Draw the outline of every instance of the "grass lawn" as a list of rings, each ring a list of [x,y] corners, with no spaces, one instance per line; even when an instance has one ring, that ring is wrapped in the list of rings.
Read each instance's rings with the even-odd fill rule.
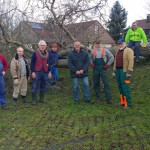
[[[49,89],[46,95],[46,104],[37,104],[36,106],[32,106],[29,104],[22,104],[21,99],[19,99],[19,104],[17,107],[13,106],[11,96],[7,95],[7,99],[9,110],[0,110],[0,150],[65,150],[135,150],[150,150],[150,63],[145,65],[139,64],[135,65],[133,77],[131,80],[131,93],[133,104],[133,108],[125,110],[116,106],[119,101],[119,94],[116,82],[111,76],[112,68],[109,69],[109,76],[113,99],[114,99],[116,105],[107,105],[104,100],[101,104],[88,105],[84,102],[82,93],[80,96],[80,103],[77,105],[74,104],[72,94],[72,81],[68,69],[59,69],[61,77],[64,76],[64,81],[59,82],[57,88],[53,89]],[[91,83],[91,99],[95,101],[93,88]],[[31,100],[31,88],[29,85],[28,99]],[[90,80],[92,77],[92,71],[90,68]],[[11,88],[8,93],[11,94],[12,90]],[[102,89],[103,96],[105,101],[104,92]],[[82,85],[80,90],[82,90]]]

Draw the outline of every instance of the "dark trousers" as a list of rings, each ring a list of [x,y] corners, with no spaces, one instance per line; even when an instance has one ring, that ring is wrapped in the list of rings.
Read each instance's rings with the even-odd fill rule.
[[[130,41],[129,40],[128,47],[131,48],[134,46],[134,53],[136,57],[136,60],[139,60],[140,50],[140,43],[142,42],[138,41],[134,41],[136,42]]]
[[[40,93],[43,93],[43,95],[46,91],[46,85],[48,78],[48,73],[43,72],[45,71],[39,71],[41,72],[36,72],[36,78],[32,80],[32,94],[36,94],[38,90],[38,89],[40,85]]]
[[[108,79],[108,75],[107,70],[103,69],[103,66],[105,63],[103,59],[104,58],[96,58],[94,62],[95,66],[93,70],[93,82],[96,95],[97,99],[101,100],[101,91],[100,87],[101,89],[100,82],[100,78],[101,78],[104,85],[105,94],[106,98],[107,101],[111,101],[112,100],[110,88]]]

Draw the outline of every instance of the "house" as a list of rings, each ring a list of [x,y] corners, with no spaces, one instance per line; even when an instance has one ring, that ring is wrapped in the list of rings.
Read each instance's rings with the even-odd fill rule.
[[[147,37],[149,40],[150,42],[150,14],[148,14],[147,17],[147,19],[137,20],[137,21],[139,27],[140,25],[141,29],[142,27],[145,32],[147,36]]]
[[[32,45],[36,43],[40,40],[42,39],[46,41],[49,44],[54,41],[58,42],[59,43],[63,46],[66,46],[71,47],[72,45],[72,41],[68,35],[57,25],[53,25],[53,24],[49,22],[47,23],[42,23],[32,22],[22,21],[16,29],[14,33],[14,35],[15,39],[20,41],[24,43],[25,44],[32,44]],[[69,24],[65,25],[65,28],[69,30],[73,36],[83,44],[87,46],[91,46],[96,40],[100,40],[104,46],[109,47],[115,42],[114,41],[112,37],[110,35],[105,29],[98,21],[94,20],[94,21],[81,22],[79,23]]]

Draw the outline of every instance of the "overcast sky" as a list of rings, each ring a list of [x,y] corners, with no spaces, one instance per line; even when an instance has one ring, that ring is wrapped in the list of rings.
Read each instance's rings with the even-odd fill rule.
[[[150,0],[119,0],[120,3],[123,8],[125,8],[128,13],[127,20],[127,26],[131,25],[135,20],[146,19],[148,13],[150,14],[150,9],[149,12],[148,11],[146,8],[148,3],[150,4]],[[111,10],[111,8],[116,1],[117,0],[108,0],[108,3],[110,8]],[[16,0],[20,3],[18,4],[22,4],[23,6],[23,2],[27,1],[25,0]],[[107,15],[109,16],[109,12],[110,13],[109,11]]]
[[[123,8],[125,8],[128,13],[128,18],[127,25],[131,25],[135,20],[146,19],[148,12],[147,8],[146,10],[147,4],[148,3],[150,3],[150,0],[119,0],[120,3]],[[111,7],[112,7],[116,0],[108,0],[108,2],[110,6]],[[150,14],[150,11],[149,12]]]

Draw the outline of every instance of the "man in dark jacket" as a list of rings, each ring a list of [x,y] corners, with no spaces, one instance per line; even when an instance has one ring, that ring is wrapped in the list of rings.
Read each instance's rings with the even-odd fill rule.
[[[87,103],[92,103],[90,99],[90,93],[88,77],[88,67],[90,63],[88,53],[80,47],[80,43],[81,42],[77,41],[74,43],[74,47],[73,51],[70,52],[68,58],[68,64],[70,69],[70,73],[73,80],[73,94],[75,103],[78,103],[79,101],[79,79],[81,79],[83,84],[84,97]]]

